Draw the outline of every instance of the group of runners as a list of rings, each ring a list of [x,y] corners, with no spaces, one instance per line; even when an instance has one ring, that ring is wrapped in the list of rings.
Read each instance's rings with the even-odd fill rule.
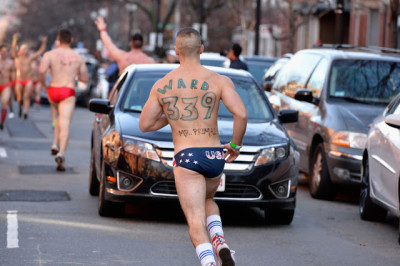
[[[154,84],[140,117],[139,127],[144,132],[157,130],[169,124],[172,130],[172,136],[175,149],[174,174],[178,197],[189,226],[189,234],[202,266],[235,266],[234,252],[225,241],[219,209],[213,198],[219,185],[225,162],[229,163],[238,158],[247,123],[247,111],[231,80],[205,68],[200,63],[200,55],[204,50],[200,34],[194,29],[186,28],[179,31],[176,39],[175,52],[181,65]],[[39,81],[48,95],[49,102],[56,115],[53,143],[51,147],[51,154],[55,155],[58,171],[65,171],[65,154],[69,137],[69,129],[75,105],[75,88],[76,77],[79,81],[87,82],[89,77],[84,59],[71,49],[72,36],[69,30],[61,29],[58,34],[54,49],[44,53],[39,66]],[[13,36],[11,59],[7,57],[7,46],[1,46],[0,87],[2,104],[1,129],[6,115],[6,107],[9,103],[14,77],[16,99],[19,104],[19,115],[27,119],[33,85],[32,64],[45,50],[47,38],[43,36],[41,47],[37,52],[30,54],[28,48],[24,43],[17,51],[18,34]],[[200,80],[208,84],[207,93],[214,95],[215,107],[210,115],[203,119],[196,119],[189,121],[170,119],[168,106],[162,101],[166,97],[187,97],[188,92],[192,97],[201,97],[204,91],[171,89],[165,96],[156,88],[163,87],[168,81],[179,80]],[[100,17],[95,21],[102,40],[115,62],[117,62],[120,73],[130,64],[154,63],[156,61],[142,52],[143,38],[140,34],[135,34],[130,42],[130,51],[124,51],[115,46],[107,32],[107,23]],[[183,128],[217,128],[217,115],[220,100],[232,114],[234,121],[232,139],[230,143],[221,145],[218,134],[212,136],[204,135],[201,141],[179,136],[178,132]],[[180,163],[185,155],[196,161],[192,166]],[[45,84],[48,73],[51,78],[49,84]],[[177,108],[184,110],[185,106],[177,104]],[[209,156],[210,152],[219,156]]]
[[[43,37],[41,46],[38,51],[32,53],[29,49],[27,44],[22,45],[17,50],[18,34],[14,34],[12,39],[11,52],[9,50],[8,46],[4,44],[0,46],[0,86],[1,108],[1,113],[0,130],[4,130],[4,125],[7,115],[7,105],[9,108],[9,118],[14,118],[13,107],[13,99],[16,100],[19,105],[19,117],[28,118],[28,112],[31,105],[31,98],[34,93],[35,95],[35,101],[38,106],[40,103],[40,89],[41,87],[38,81],[38,60],[40,55],[44,52],[47,38]]]

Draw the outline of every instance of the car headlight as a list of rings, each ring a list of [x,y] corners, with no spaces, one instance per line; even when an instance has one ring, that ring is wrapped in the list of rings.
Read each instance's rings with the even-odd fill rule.
[[[288,153],[288,149],[286,144],[285,146],[277,146],[265,148],[261,151],[255,163],[255,166],[257,166],[270,163],[281,160],[287,157]]]
[[[153,145],[152,144],[133,139],[129,138],[123,137],[123,147],[124,151],[134,155],[137,156],[155,161],[160,162],[160,159]]]
[[[367,135],[363,133],[346,131],[339,131],[332,136],[331,140],[331,144],[346,147],[360,149],[364,149],[366,144],[367,139]]]

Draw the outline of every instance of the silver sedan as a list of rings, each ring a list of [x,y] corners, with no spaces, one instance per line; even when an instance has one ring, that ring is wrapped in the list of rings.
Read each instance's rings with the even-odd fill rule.
[[[363,155],[362,172],[362,180],[360,198],[360,215],[362,219],[371,221],[382,220],[385,218],[388,211],[398,217],[400,217],[400,156],[400,93],[390,103],[382,115],[376,118],[370,126],[366,147]],[[400,232],[399,234],[399,244],[400,242]]]

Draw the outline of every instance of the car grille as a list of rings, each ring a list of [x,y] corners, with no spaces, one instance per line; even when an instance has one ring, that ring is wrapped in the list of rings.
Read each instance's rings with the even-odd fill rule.
[[[261,192],[254,186],[242,184],[226,184],[224,192],[217,192],[215,198],[216,199],[227,199],[248,200],[254,200],[262,198]],[[174,181],[160,181],[153,185],[150,190],[152,195],[165,196],[177,196],[177,193]]]
[[[241,149],[240,154],[234,162],[225,164],[224,171],[249,171],[252,167],[255,161],[261,147],[248,147],[246,146]],[[173,165],[173,161],[174,151],[173,146],[169,143],[161,142],[157,142],[159,143],[155,143],[158,154],[164,164],[168,167],[172,169]]]

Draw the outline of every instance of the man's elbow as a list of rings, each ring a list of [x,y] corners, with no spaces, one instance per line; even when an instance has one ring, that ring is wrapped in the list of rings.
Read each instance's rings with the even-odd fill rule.
[[[247,122],[248,116],[247,117],[247,112],[245,109],[244,111],[237,114],[236,116],[238,120],[245,122]]]
[[[143,132],[148,132],[152,130],[150,130],[150,126],[149,124],[144,122],[145,121],[139,120],[139,129]]]

